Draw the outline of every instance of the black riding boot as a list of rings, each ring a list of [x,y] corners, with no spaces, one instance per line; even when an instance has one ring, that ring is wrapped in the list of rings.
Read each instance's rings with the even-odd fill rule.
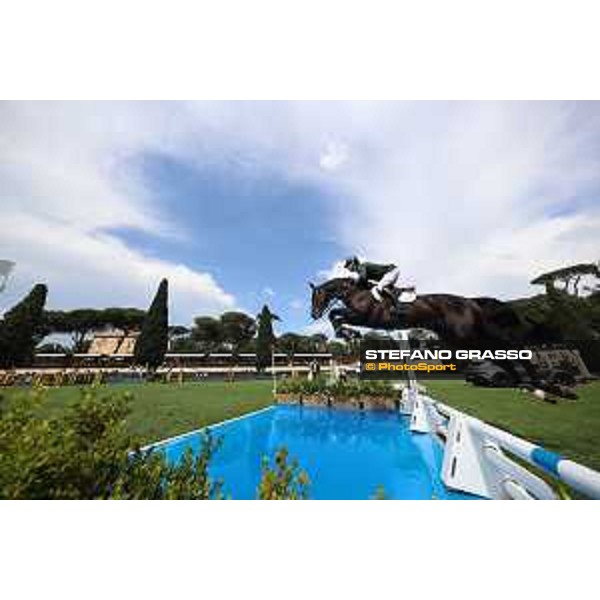
[[[392,319],[401,321],[406,313],[406,308],[405,304],[399,301],[397,295],[388,289],[384,289],[384,292],[389,299],[390,303],[390,314]]]

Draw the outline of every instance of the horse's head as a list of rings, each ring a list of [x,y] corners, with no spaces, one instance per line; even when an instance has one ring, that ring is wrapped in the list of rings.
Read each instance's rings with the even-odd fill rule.
[[[314,320],[321,318],[328,309],[333,301],[342,298],[346,287],[346,280],[342,279],[334,279],[317,286],[311,282],[309,284],[312,290],[311,311],[311,315]]]
[[[313,283],[309,281],[309,285],[312,291],[311,306],[311,315],[314,320],[318,319],[322,317],[330,303],[327,293],[323,285],[317,286]]]

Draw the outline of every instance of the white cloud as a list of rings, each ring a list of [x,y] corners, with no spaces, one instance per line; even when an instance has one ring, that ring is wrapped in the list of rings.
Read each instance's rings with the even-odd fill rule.
[[[276,293],[272,288],[267,286],[268,287],[263,288],[263,294],[268,297],[271,298],[273,298],[276,294]]]
[[[323,334],[330,338],[334,338],[334,332],[332,327],[329,321],[325,319],[321,319],[310,324],[305,327],[301,330],[301,333],[308,336],[318,334]]]
[[[226,167],[249,179],[274,174],[319,188],[331,199],[335,226],[331,236],[342,256],[353,254],[400,265],[404,277],[424,291],[447,291],[466,294],[507,296],[534,291],[527,283],[537,273],[566,263],[598,259],[600,171],[600,105],[596,103],[355,103],[351,102],[221,103],[176,103],[20,103],[0,105],[0,257],[18,261],[11,290],[43,277],[50,283],[50,301],[59,304],[146,304],[159,278],[170,276],[178,320],[209,310],[232,307],[236,302],[211,275],[145,254],[115,233],[120,228],[141,230],[151,235],[186,238],[185,215],[174,215],[146,186],[136,161],[145,152],[157,152],[198,168]],[[339,264],[321,275],[339,273]]]
[[[144,151],[174,151],[182,145],[174,142],[179,134],[178,125],[171,126],[164,108],[153,103],[137,106],[108,103],[2,103],[0,107],[0,256],[17,261],[14,279],[1,300],[5,308],[37,280],[49,284],[49,305],[56,307],[130,305],[142,307],[148,305],[161,278],[166,277],[170,280],[172,320],[186,322],[197,312],[217,312],[235,306],[235,299],[221,288],[210,274],[196,271],[183,264],[158,259],[134,248],[114,232],[120,228],[143,231],[151,235],[183,237],[185,232],[165,207],[159,205],[140,177],[134,161]]]
[[[235,305],[235,299],[221,289],[210,274],[194,272],[186,266],[146,256],[130,248],[116,237],[107,234],[84,232],[74,226],[46,222],[42,219],[19,214],[9,214],[2,218],[7,227],[3,234],[3,241],[10,247],[19,249],[19,263],[14,277],[13,296],[21,295],[34,280],[49,284],[49,307],[56,308],[119,306],[148,306],[162,277],[169,279],[170,303],[174,322],[197,313],[199,305],[203,312],[219,312]]]
[[[323,189],[332,200],[335,228],[331,238],[341,247],[341,255],[355,254],[377,261],[398,263],[405,281],[416,284],[420,291],[446,291],[471,295],[495,295],[503,297],[534,292],[528,282],[536,273],[571,262],[596,260],[600,202],[600,104],[557,102],[298,102],[292,103],[234,104],[213,108],[218,115],[219,148],[227,146],[249,173],[273,170]],[[326,164],[314,164],[315,151]],[[326,168],[335,167],[335,178]],[[204,114],[202,105],[193,109]],[[341,273],[338,264],[333,273]]]
[[[317,276],[318,281],[324,281],[336,278],[341,278],[349,276],[349,272],[344,266],[344,260],[336,261],[329,268],[323,269],[318,271]]]
[[[333,142],[328,142],[325,147],[320,156],[319,163],[322,168],[326,171],[335,171],[345,164],[348,159],[348,149],[344,144]]]
[[[290,301],[289,305],[292,310],[297,311],[304,309],[304,305],[305,306],[303,301],[299,299],[294,299]]]
[[[335,184],[341,198],[338,216],[338,240],[348,254],[357,253],[376,261],[397,262],[406,281],[415,282],[421,291],[447,291],[472,295],[496,295],[503,297],[534,292],[528,283],[534,275],[570,262],[597,260],[600,205],[597,199],[600,191],[600,104],[555,103],[426,103],[391,105],[387,103],[364,117],[372,126],[353,129],[352,166],[336,175]],[[340,275],[339,263],[322,275]]]

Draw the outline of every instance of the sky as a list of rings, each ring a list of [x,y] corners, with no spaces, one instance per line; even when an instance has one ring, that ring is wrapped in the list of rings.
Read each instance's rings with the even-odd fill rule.
[[[147,307],[161,278],[169,278],[171,323],[189,325],[193,317],[239,309],[255,315],[266,302],[282,319],[278,330],[329,331],[324,322],[310,322],[308,281],[320,281],[340,271],[340,261],[353,254],[376,261],[397,263],[405,283],[415,284],[420,293],[442,292],[507,299],[537,292],[528,282],[541,272],[570,263],[600,260],[600,104],[587,102],[164,102],[1,102],[0,107],[0,257],[18,263],[0,302],[0,311],[15,303],[37,281],[49,285],[49,308],[125,306]]]

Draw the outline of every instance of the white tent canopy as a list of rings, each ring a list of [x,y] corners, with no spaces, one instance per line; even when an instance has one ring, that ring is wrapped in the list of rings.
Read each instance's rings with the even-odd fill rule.
[[[4,290],[9,276],[11,272],[15,265],[15,263],[11,261],[7,260],[0,259],[0,292]]]

